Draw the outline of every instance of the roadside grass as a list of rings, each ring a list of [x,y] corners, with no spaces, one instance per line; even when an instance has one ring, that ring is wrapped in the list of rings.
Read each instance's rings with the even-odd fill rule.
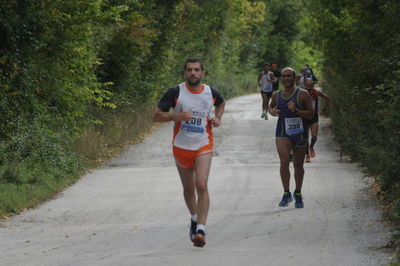
[[[114,158],[126,145],[138,143],[156,127],[152,120],[152,116],[153,106],[143,109],[139,112],[127,109],[113,112],[107,114],[103,113],[102,124],[93,126],[84,132],[77,140],[71,149],[73,152],[66,154],[60,154],[56,161],[62,161],[64,167],[59,167],[57,163],[53,164],[46,162],[40,163],[27,160],[15,160],[4,163],[0,166],[0,219],[6,219],[55,197],[58,193],[78,180],[89,170],[100,166],[104,161]]]
[[[128,145],[138,143],[142,141],[144,137],[151,133],[155,127],[152,116],[155,107],[151,105],[138,111],[130,108],[111,113],[102,113],[98,115],[104,119],[102,119],[103,123],[92,127],[82,134],[75,144],[75,151],[79,154],[83,155],[88,161],[88,167],[97,167],[105,161],[112,159]]]
[[[397,251],[397,252],[389,265],[390,266],[400,266],[400,251]]]
[[[33,184],[16,184],[10,183],[4,184],[0,184],[0,218],[3,219],[22,212],[29,208],[34,207],[55,196],[60,191],[67,186],[75,182],[80,176],[78,171],[72,174],[63,173],[65,174],[59,178],[55,179],[52,172],[42,173],[40,182]]]

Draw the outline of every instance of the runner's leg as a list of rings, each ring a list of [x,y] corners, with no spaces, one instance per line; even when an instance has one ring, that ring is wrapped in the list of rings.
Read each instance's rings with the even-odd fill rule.
[[[310,146],[313,147],[315,144],[317,140],[318,130],[319,127],[318,123],[314,123],[310,125],[311,137],[311,142]]]
[[[196,158],[195,169],[196,176],[195,181],[198,198],[197,203],[197,215],[198,219],[196,223],[205,225],[206,223],[209,207],[209,196],[207,182],[208,184],[208,178],[210,170],[212,157],[212,153],[208,153],[206,154],[200,155]]]
[[[268,109],[271,97],[271,95],[269,92],[267,95],[266,93],[266,97],[265,102],[266,102],[265,107],[265,120],[268,120]]]
[[[290,187],[290,173],[289,169],[290,157],[290,152],[292,149],[292,142],[287,138],[276,138],[276,145],[278,153],[280,160],[280,172],[282,184],[285,191],[289,191]],[[304,161],[304,157],[303,155],[303,159]]]
[[[177,167],[181,180],[183,188],[183,192],[186,205],[189,210],[190,214],[193,215],[197,213],[197,207],[195,189],[195,169],[193,168],[184,168],[178,165],[177,166]]]
[[[266,113],[267,107],[268,102],[267,104],[267,98],[268,98],[266,94],[267,93],[261,93],[262,99],[262,110],[263,114],[265,111]]]
[[[294,170],[294,174],[296,185],[296,191],[301,191],[304,175],[304,162],[306,151],[306,147],[294,147],[293,150],[294,155],[293,162]]]

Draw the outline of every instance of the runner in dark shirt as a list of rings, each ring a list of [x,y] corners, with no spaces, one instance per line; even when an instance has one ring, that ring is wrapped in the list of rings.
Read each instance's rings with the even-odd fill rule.
[[[295,84],[296,76],[295,72],[292,68],[286,67],[281,71],[281,78],[283,89],[273,93],[269,111],[272,116],[280,116],[277,123],[276,136],[276,145],[280,161],[280,172],[284,193],[282,199],[278,205],[282,207],[287,206],[293,199],[290,190],[290,172],[289,168],[290,158],[290,153],[293,149],[293,159],[294,173],[296,188],[294,192],[295,204],[295,208],[303,208],[304,206],[301,192],[304,175],[304,160],[306,151],[308,130],[305,123],[305,118],[311,119],[313,116],[312,102],[308,92],[301,89],[295,88]]]

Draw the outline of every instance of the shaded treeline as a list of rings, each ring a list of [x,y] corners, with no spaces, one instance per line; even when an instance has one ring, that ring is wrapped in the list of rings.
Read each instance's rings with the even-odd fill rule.
[[[336,139],[341,143],[343,151],[351,155],[354,160],[362,163],[371,174],[376,176],[382,193],[391,201],[388,214],[398,222],[400,221],[400,84],[400,2],[393,0],[359,0],[351,1],[345,0],[335,1],[307,0],[309,15],[310,43],[323,52],[324,56],[324,76],[325,82],[323,86],[332,99],[330,109],[333,122],[333,128]]]

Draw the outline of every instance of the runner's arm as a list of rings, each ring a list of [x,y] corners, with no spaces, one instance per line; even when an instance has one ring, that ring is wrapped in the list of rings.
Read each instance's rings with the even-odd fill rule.
[[[277,80],[274,73],[271,71],[270,74],[270,82],[275,83],[276,83]]]
[[[192,117],[192,111],[190,110],[186,110],[182,112],[176,113],[165,112],[158,108],[157,108],[155,112],[154,111],[153,119],[155,122],[159,122],[178,121],[189,121]]]
[[[215,108],[214,115],[214,117],[210,117],[209,120],[209,121],[214,127],[218,127],[221,123],[222,116],[224,112],[225,102],[223,98],[217,89],[213,87],[211,87],[212,94]]]
[[[258,76],[258,84],[261,88],[261,81],[260,83],[262,76],[262,72],[260,72]]]
[[[323,98],[325,103],[325,105],[322,111],[326,112],[325,111],[325,110],[329,104],[329,96],[321,91],[320,90],[316,90],[317,92],[317,96]]]
[[[299,96],[299,100],[301,104],[304,108],[303,110],[296,108],[295,113],[304,118],[311,119],[314,117],[314,112],[312,104],[312,100],[311,97],[307,91],[301,90]]]
[[[191,119],[192,115],[192,111],[190,110],[185,110],[181,112],[177,113],[170,113],[169,111],[171,107],[175,107],[175,104],[177,99],[179,95],[179,87],[174,87],[176,88],[170,88],[163,96],[160,100],[157,107],[158,107],[155,111],[153,115],[153,120],[156,122],[166,122],[174,120],[177,121],[187,121]]]
[[[214,117],[210,118],[209,122],[210,121],[212,123],[213,127],[217,127],[220,126],[223,113],[224,113],[225,101],[224,101],[218,105],[215,106],[215,113]]]
[[[273,116],[278,116],[279,114],[279,109],[276,108],[277,103],[278,91],[274,91],[271,97],[271,101],[269,106],[268,107],[268,112]]]

